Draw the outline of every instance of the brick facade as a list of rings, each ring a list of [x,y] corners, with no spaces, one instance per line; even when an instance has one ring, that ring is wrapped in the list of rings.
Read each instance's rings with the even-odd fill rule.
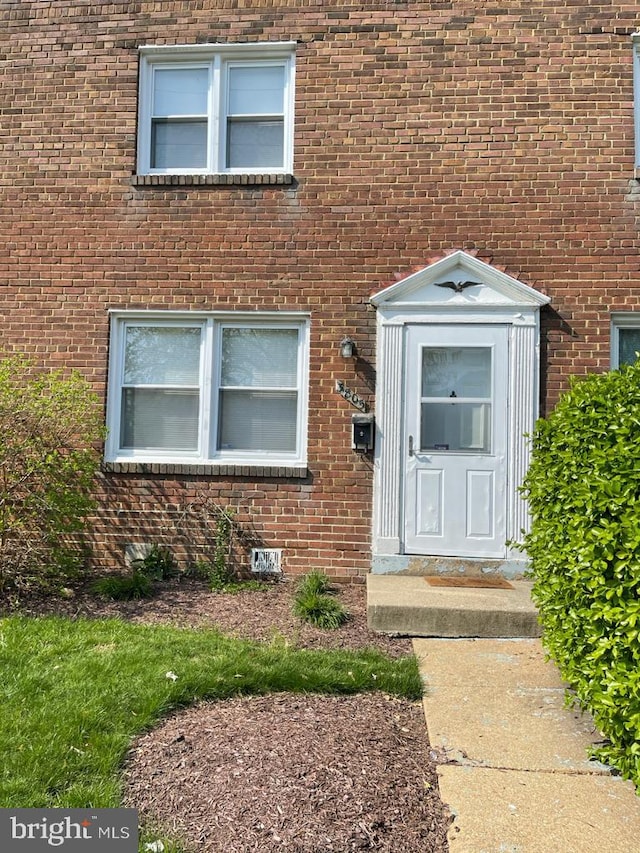
[[[375,314],[368,297],[401,273],[457,247],[476,253],[553,299],[543,313],[542,406],[551,407],[571,375],[608,368],[610,311],[640,310],[640,269],[637,232],[640,191],[634,172],[632,52],[630,35],[640,22],[636,3],[541,0],[478,3],[407,0],[334,4],[312,0],[217,0],[102,3],[35,1],[3,4],[0,13],[2,129],[0,148],[0,285],[2,293],[1,343],[6,350],[27,352],[46,365],[79,368],[105,397],[110,309],[291,310],[311,312],[308,473],[303,477],[285,471],[206,471],[169,467],[105,469],[101,477],[101,507],[94,526],[97,564],[122,564],[126,542],[194,542],[199,522],[191,522],[191,537],[177,536],[186,508],[206,498],[232,507],[251,542],[284,549],[284,572],[321,568],[343,581],[363,578],[370,561],[372,459],[350,450],[351,407],[334,389],[338,378],[375,408]],[[294,176],[209,180],[136,178],[138,48],[142,44],[293,41],[297,42]],[[357,342],[357,359],[342,360],[337,344],[346,333]]]

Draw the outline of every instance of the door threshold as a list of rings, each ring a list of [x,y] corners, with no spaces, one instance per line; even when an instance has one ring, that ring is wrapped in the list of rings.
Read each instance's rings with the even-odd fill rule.
[[[524,577],[529,564],[525,558],[492,558],[414,555],[372,555],[371,573],[395,575],[481,578],[493,575],[509,579],[520,579]]]

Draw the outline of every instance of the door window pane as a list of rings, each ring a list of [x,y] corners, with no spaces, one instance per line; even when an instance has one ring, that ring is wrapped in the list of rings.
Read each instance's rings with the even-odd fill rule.
[[[491,439],[492,349],[488,347],[425,347],[422,351],[422,390],[420,440],[420,449],[429,451],[487,453],[491,451]]]
[[[461,348],[445,347],[439,348],[425,347],[422,351],[422,397],[458,397],[491,398],[491,349],[487,347],[477,347]]]
[[[491,404],[485,403],[434,402],[436,403],[422,403],[421,412],[421,432],[420,449],[424,451],[457,452],[465,451],[469,452],[488,453],[491,449]]]

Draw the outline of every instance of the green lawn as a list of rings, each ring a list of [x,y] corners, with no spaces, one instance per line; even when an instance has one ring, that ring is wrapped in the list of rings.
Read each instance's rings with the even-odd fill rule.
[[[417,700],[422,694],[417,662],[411,657],[393,661],[374,651],[358,652],[294,650],[276,639],[269,645],[228,638],[212,630],[187,630],[165,626],[138,626],[118,620],[71,620],[56,617],[36,618],[13,616],[0,620],[0,807],[115,807],[120,805],[120,772],[126,751],[135,735],[151,727],[171,710],[204,698],[220,700],[235,694],[262,694],[274,691],[352,693],[375,689]]]

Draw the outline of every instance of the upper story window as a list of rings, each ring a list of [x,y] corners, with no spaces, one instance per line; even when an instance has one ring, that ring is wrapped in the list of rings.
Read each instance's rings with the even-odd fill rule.
[[[291,42],[235,45],[203,45],[141,48],[139,107],[138,174],[240,174],[291,173],[293,168],[294,47]]]
[[[308,319],[297,314],[254,313],[250,316],[229,314],[190,315],[167,312],[159,315],[124,312],[112,316],[107,424],[108,428],[106,459],[111,462],[143,462],[277,466],[304,466],[306,459],[308,344]]]
[[[640,352],[640,313],[627,312],[612,314],[611,323],[611,366],[615,369],[625,364],[630,364],[636,361]]]

